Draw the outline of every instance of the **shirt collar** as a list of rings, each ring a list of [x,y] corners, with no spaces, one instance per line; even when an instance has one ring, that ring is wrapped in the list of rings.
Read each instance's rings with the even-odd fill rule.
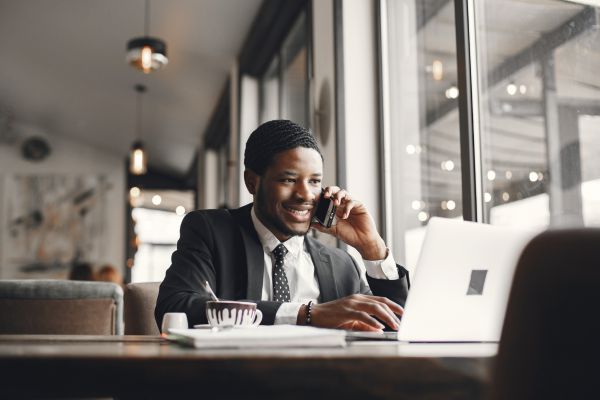
[[[251,218],[256,231],[264,251],[270,254],[281,242],[276,238],[273,234],[259,219],[256,215],[253,204],[251,211]],[[291,255],[297,256],[304,247],[304,235],[300,236],[293,236],[283,243]]]

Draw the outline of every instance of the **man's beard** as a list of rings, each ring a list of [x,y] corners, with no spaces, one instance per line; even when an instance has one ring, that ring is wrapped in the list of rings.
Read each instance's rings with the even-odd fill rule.
[[[277,215],[271,215],[268,211],[265,203],[266,195],[262,183],[260,183],[256,195],[255,204],[257,207],[258,214],[264,219],[263,223],[269,228],[271,227],[275,229],[285,236],[303,236],[307,234],[310,229],[310,223],[305,230],[300,231],[291,229],[290,227],[286,226],[284,222],[277,218]]]

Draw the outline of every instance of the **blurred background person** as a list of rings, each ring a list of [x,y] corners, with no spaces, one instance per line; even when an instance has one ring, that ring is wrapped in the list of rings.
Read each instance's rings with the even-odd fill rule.
[[[112,282],[123,286],[123,279],[122,275],[118,272],[117,268],[109,264],[106,264],[101,267],[96,274],[95,280],[99,281]]]
[[[69,273],[68,280],[88,281],[94,281],[94,275],[93,270],[90,263],[75,261]]]

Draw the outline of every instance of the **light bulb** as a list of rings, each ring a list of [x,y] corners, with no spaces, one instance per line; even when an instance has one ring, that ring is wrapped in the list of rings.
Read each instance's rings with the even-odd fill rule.
[[[151,72],[152,62],[152,51],[151,47],[147,46],[142,47],[141,56],[141,63],[144,73],[148,73]]]
[[[139,175],[146,173],[146,157],[143,148],[136,148],[132,150],[131,163],[131,167],[130,169],[132,174]]]
[[[137,186],[136,188],[135,186],[130,189],[130,195],[132,198],[136,198],[140,196],[141,192],[141,191]]]
[[[538,180],[539,178],[539,174],[537,172],[533,171],[531,171],[529,175],[529,180],[532,182],[534,182]]]
[[[432,71],[433,79],[437,81],[439,81],[443,79],[443,65],[442,61],[438,60],[434,60],[432,64]]]
[[[508,94],[512,96],[516,94],[517,92],[517,87],[514,83],[510,83],[506,86],[506,90]]]
[[[459,91],[457,87],[453,86],[452,86],[445,91],[445,96],[449,99],[454,99],[458,98],[459,94]]]

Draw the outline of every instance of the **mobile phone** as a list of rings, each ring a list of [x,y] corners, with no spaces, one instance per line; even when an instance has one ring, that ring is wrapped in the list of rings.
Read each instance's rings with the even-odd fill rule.
[[[325,227],[330,228],[332,224],[334,218],[336,214],[337,206],[334,205],[332,198],[325,198],[322,193],[317,205],[316,210],[313,219]]]

